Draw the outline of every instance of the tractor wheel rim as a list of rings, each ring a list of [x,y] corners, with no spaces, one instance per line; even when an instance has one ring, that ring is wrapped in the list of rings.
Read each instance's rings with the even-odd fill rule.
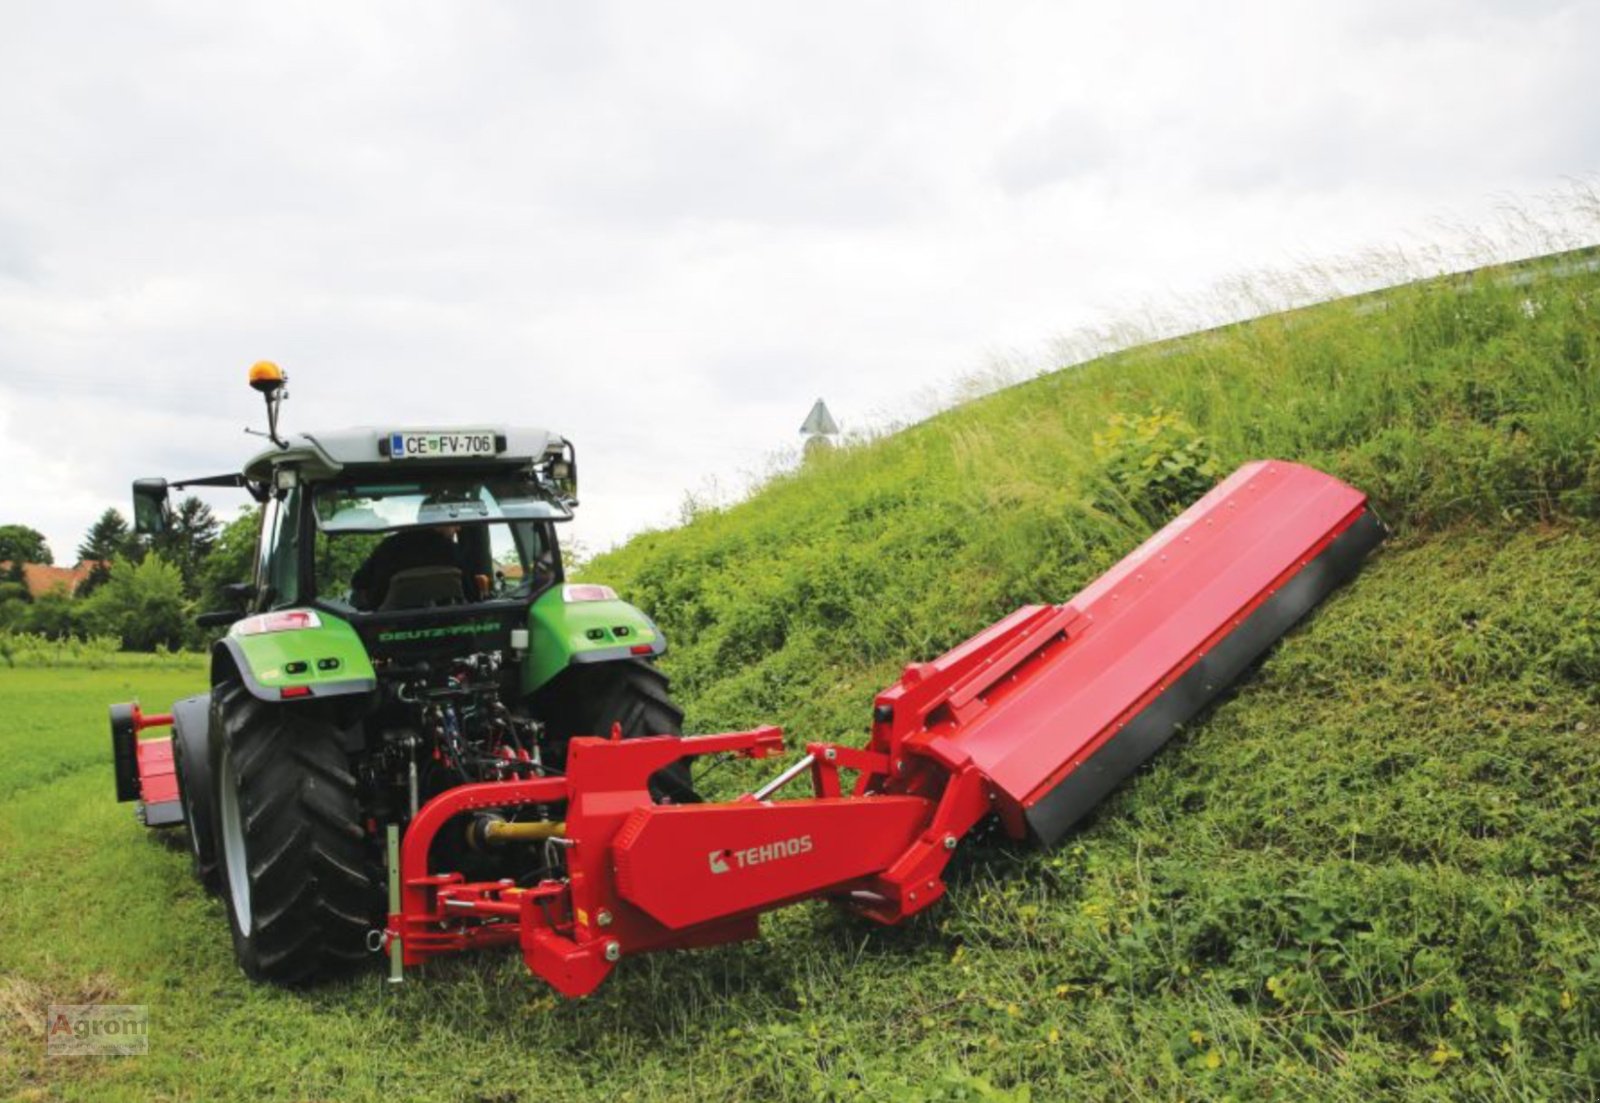
[[[252,920],[250,886],[243,825],[238,802],[238,781],[229,749],[224,742],[219,768],[218,808],[227,877],[234,917],[242,935],[248,936],[253,926]]]

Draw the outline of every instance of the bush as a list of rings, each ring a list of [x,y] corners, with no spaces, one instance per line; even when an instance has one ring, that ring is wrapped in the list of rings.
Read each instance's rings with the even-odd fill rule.
[[[196,652],[166,652],[129,653],[121,650],[121,639],[116,636],[53,639],[38,635],[0,630],[0,659],[7,667],[28,668],[47,668],[82,667],[92,669],[116,667],[172,669],[192,669],[204,659]]]
[[[57,587],[39,596],[26,606],[26,611],[17,620],[16,627],[21,631],[53,639],[64,639],[84,634],[84,604],[76,600],[63,588]]]
[[[1206,441],[1181,415],[1158,408],[1148,415],[1113,413],[1105,429],[1093,435],[1093,449],[1110,489],[1103,505],[1114,512],[1125,505],[1146,521],[1158,525],[1206,492],[1222,474],[1221,466]]]
[[[128,650],[180,649],[190,637],[191,613],[184,596],[182,576],[177,568],[153,553],[136,566],[123,565],[84,605],[84,623],[93,633],[117,636]]]

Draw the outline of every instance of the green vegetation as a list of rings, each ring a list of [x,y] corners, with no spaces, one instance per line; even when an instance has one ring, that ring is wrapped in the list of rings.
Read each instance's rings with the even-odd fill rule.
[[[764,943],[630,961],[589,1001],[563,1004],[528,978],[514,954],[443,962],[394,992],[375,973],[304,994],[250,987],[232,967],[222,909],[189,879],[180,840],[147,837],[112,800],[102,704],[135,695],[151,705],[204,687],[204,669],[0,669],[0,884],[0,1081],[36,1098],[816,1099],[1575,1098],[1600,1092],[1600,739],[1600,274],[1507,282],[1497,273],[1336,303],[1131,351],[1010,389],[878,442],[820,452],[747,502],[636,540],[588,568],[651,611],[674,642],[667,661],[698,731],[782,721],[796,739],[862,736],[872,696],[908,661],[933,655],[1022,602],[1066,599],[1218,473],[1259,454],[1309,461],[1371,490],[1398,534],[1361,575],[1278,648],[1252,683],[1186,732],[1056,852],[1036,853],[990,838],[962,848],[949,900],[899,930],[879,930],[812,904],[773,917]],[[41,1004],[85,998],[150,1004],[149,1057],[48,1062],[41,1056]],[[772,771],[736,763],[706,779],[713,793],[733,793]]]
[[[20,566],[24,563],[40,563],[48,565],[53,562],[52,554],[42,534],[28,526],[16,524],[0,525],[0,560],[10,563],[9,572],[15,580],[20,580]]]
[[[205,661],[196,653],[166,651],[136,652],[123,650],[119,637],[109,636],[53,638],[0,631],[0,663],[7,667],[42,668],[81,668],[101,670],[113,667],[120,669],[192,669]]]
[[[703,510],[684,529],[641,536],[587,568],[656,616],[673,644],[667,666],[700,731],[782,718],[807,737],[840,737],[863,730],[870,693],[894,679],[903,663],[940,652],[1021,603],[1064,599],[1117,560],[1215,477],[1254,457],[1275,456],[1312,464],[1370,491],[1384,515],[1407,539],[1423,539],[1456,525],[1513,529],[1600,514],[1600,274],[1590,271],[1547,278],[1531,268],[1407,286],[1126,351],[1002,391],[870,445],[821,452],[741,505]]]
[[[191,495],[176,503],[167,532],[151,538],[134,535],[119,510],[107,508],[89,529],[77,553],[83,576],[72,590],[66,582],[32,594],[24,583],[23,564],[51,563],[52,555],[41,534],[23,525],[0,526],[0,557],[9,547],[19,554],[0,574],[0,632],[60,641],[115,637],[127,651],[146,651],[205,648],[217,634],[194,625],[194,613],[236,605],[223,594],[223,586],[248,579],[257,537],[258,513],[250,508],[224,526],[200,499]]]

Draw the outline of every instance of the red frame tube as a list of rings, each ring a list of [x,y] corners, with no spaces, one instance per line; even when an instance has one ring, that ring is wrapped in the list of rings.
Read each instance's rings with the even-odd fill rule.
[[[401,857],[401,912],[390,917],[387,937],[401,939],[403,964],[416,965],[436,955],[519,940],[530,968],[568,996],[588,994],[624,953],[707,945],[756,936],[759,913],[808,897],[832,897],[875,920],[891,924],[934,903],[945,892],[941,874],[957,840],[990,810],[988,790],[975,770],[959,771],[936,797],[910,794],[761,801],[748,797],[727,804],[655,805],[647,793],[649,776],[682,757],[724,752],[760,757],[781,748],[781,732],[771,729],[688,738],[664,736],[627,740],[577,738],[569,745],[567,777],[473,784],[449,790],[425,804],[404,834]],[[500,812],[566,804],[567,879],[522,888],[505,881],[468,883],[459,874],[429,872],[427,857],[437,834],[462,813],[492,809]],[[839,793],[838,770],[863,767],[859,751],[817,744],[821,793]]]

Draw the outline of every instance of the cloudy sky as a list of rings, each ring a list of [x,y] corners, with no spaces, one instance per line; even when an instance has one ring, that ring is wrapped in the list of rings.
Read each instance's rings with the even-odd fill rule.
[[[925,413],[928,394],[1001,358],[1035,364],[1059,336],[1197,297],[1238,273],[1440,240],[1600,170],[1600,100],[1592,85],[1600,3],[1348,0],[1338,3],[551,3],[48,3],[0,0],[0,520],[38,526],[64,560],[102,508],[125,504],[132,476],[206,474],[235,465],[253,445],[239,431],[262,420],[244,369],[265,356],[291,372],[290,427],[516,421],[550,425],[579,443],[585,504],[577,532],[592,548],[676,518],[685,491],[733,486],[784,447],[819,394],[849,429]]]

